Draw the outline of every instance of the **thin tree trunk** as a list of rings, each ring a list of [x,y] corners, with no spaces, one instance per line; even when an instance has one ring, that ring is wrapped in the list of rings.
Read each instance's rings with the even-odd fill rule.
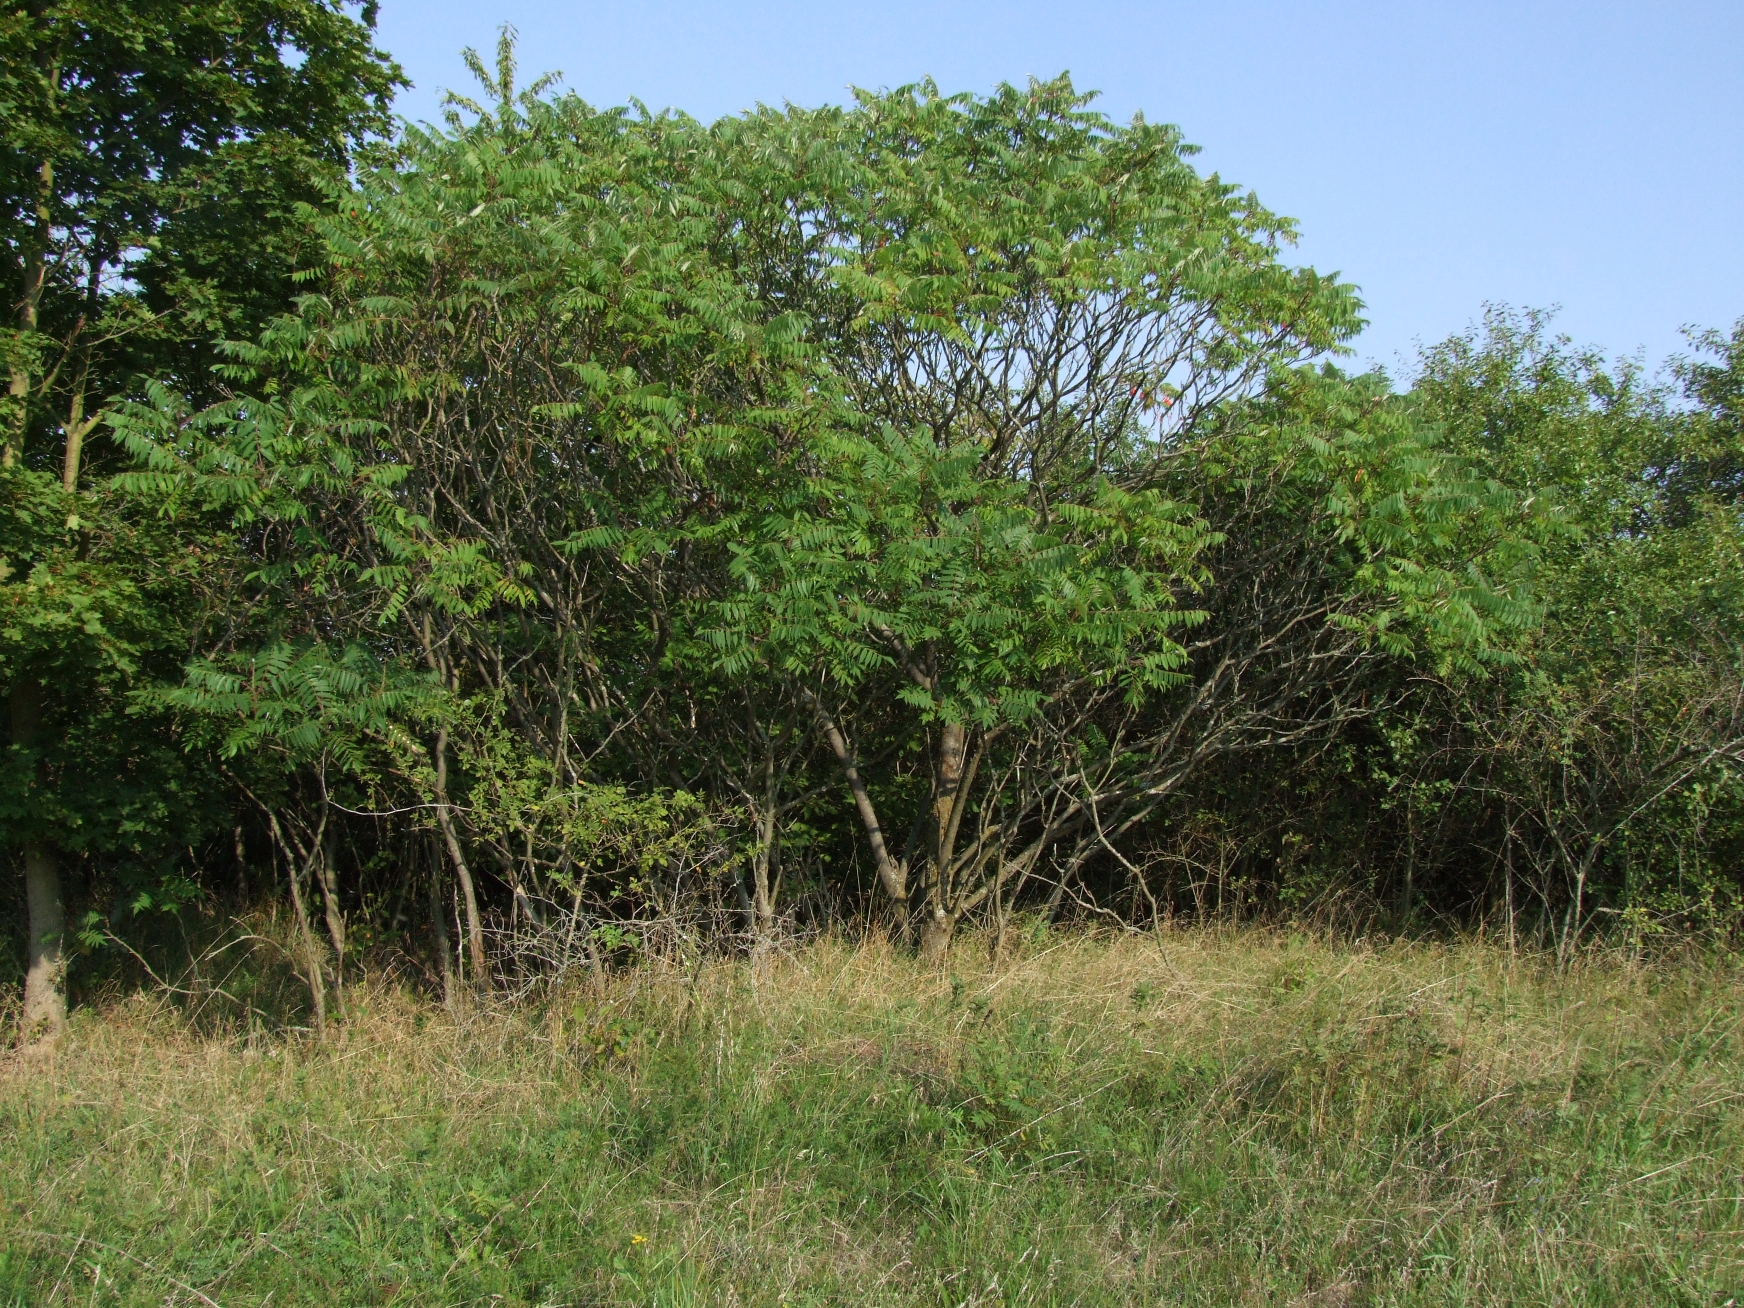
[[[315,868],[322,892],[325,923],[334,952],[335,963],[334,967],[335,987],[342,1018],[345,1010],[344,985],[344,966],[346,942],[346,934],[343,916],[335,885],[337,834],[329,829],[321,845]]]
[[[1513,853],[1513,835],[1511,826],[1505,837],[1506,856],[1504,869],[1505,883],[1505,895],[1507,919],[1508,950],[1511,958],[1517,956],[1517,919],[1514,880]]]
[[[760,951],[766,946],[773,934],[774,916],[773,860],[775,856],[775,834],[776,816],[773,808],[767,808],[758,821],[758,840],[752,863],[751,907],[753,915],[754,949]]]
[[[22,851],[27,893],[28,921],[27,965],[22,1032],[26,1042],[57,1039],[65,1025],[66,1008],[64,987],[65,961],[63,953],[64,911],[56,849],[39,835],[25,840]],[[10,733],[13,746],[27,751],[34,747],[42,718],[41,683],[26,674],[14,686],[10,695]]]
[[[733,879],[733,889],[738,908],[744,918],[748,932],[754,941],[756,937],[756,920],[755,899],[748,885],[746,870],[736,867]]]
[[[1003,959],[1007,927],[1003,891],[1005,876],[1004,859],[1002,851],[1000,859],[1000,865],[996,870],[992,889],[995,935],[991,953],[993,963],[997,967]]]
[[[533,923],[543,930],[547,924],[543,911],[528,893],[526,887],[531,884],[535,889],[540,888],[537,865],[535,860],[533,831],[529,828],[524,832],[522,865],[526,871],[524,877],[517,871],[512,880],[514,892],[520,904],[521,909]]]
[[[28,367],[21,363],[15,363],[10,367],[9,398],[13,410],[3,449],[0,449],[0,466],[9,468],[15,466],[21,457],[28,420],[28,403],[31,386],[31,377]]]
[[[919,951],[921,962],[933,965],[943,961],[956,925],[950,871],[968,734],[962,724],[948,722],[941,725],[935,771],[929,835],[929,858],[926,878],[925,921],[922,928]]]
[[[84,412],[85,400],[85,379],[81,375],[71,400],[66,430],[66,445],[63,462],[63,488],[69,495],[77,490],[82,458],[82,449],[85,438],[100,420],[101,413],[87,417]]]
[[[46,278],[46,261],[51,226],[50,203],[53,194],[54,174],[52,164],[45,162],[39,167],[33,239],[24,257],[24,279],[17,311],[17,326],[21,335],[27,336],[37,331],[39,307]],[[28,425],[29,403],[32,380],[28,359],[16,355],[10,369],[9,395],[14,412],[0,457],[0,466],[12,467],[22,459]]]
[[[478,983],[485,975],[485,958],[481,923],[473,879],[455,830],[450,809],[447,787],[447,751],[448,733],[445,727],[438,731],[435,749],[436,792],[438,821],[456,876],[466,912],[467,939],[474,983]]]
[[[752,863],[752,880],[754,952],[760,959],[773,934],[776,879],[778,872],[777,855],[778,790],[775,763],[776,745],[765,736],[765,751],[762,784],[763,793],[762,812],[756,815],[757,841]]]
[[[430,860],[429,907],[436,948],[440,961],[444,1005],[452,1017],[457,1014],[457,992],[453,950],[446,924],[446,914],[442,901],[442,859],[439,851],[432,842],[429,850]]]
[[[1577,865],[1572,898],[1565,913],[1563,926],[1558,946],[1559,970],[1565,970],[1572,964],[1576,947],[1584,926],[1583,910],[1585,886],[1600,847],[1598,840],[1593,840]]]
[[[509,851],[506,844],[495,847],[502,875],[511,892],[514,916],[517,923],[523,918],[530,925],[543,928],[544,924],[542,915],[527,892],[514,856]]]
[[[247,862],[243,828],[240,824],[233,828],[233,844],[236,863],[238,903],[243,908],[248,907],[250,894]]]
[[[276,813],[262,804],[274,844],[285,856],[291,899],[300,937],[304,947],[306,977],[315,1011],[317,1037],[324,1040],[326,1024],[326,1001],[324,968],[313,931],[303,891],[303,884],[318,854],[325,827],[325,818],[313,836],[309,850],[301,852],[294,850],[278,820]]]
[[[40,837],[25,841],[23,851],[28,917],[27,967],[23,1017],[25,1041],[58,1039],[65,1025],[64,909],[56,850]],[[45,282],[54,177],[53,165],[45,161],[39,168],[34,220],[34,238],[24,256],[24,277],[17,309],[17,329],[25,338],[38,330],[38,312]],[[19,355],[10,367],[9,394],[14,411],[0,456],[0,465],[12,467],[22,459],[29,418],[29,402],[32,380],[27,357]],[[14,685],[10,697],[11,734],[14,745],[32,747],[41,718],[41,684],[27,675]]]
[[[818,722],[831,749],[837,758],[849,787],[875,859],[879,881],[889,898],[898,903],[907,903],[907,870],[889,854],[880,822],[843,733],[829,716],[819,710]]]
[[[478,985],[486,975],[482,930],[473,878],[467,864],[453,823],[447,786],[447,754],[448,732],[445,726],[438,730],[434,749],[435,781],[438,823],[456,875],[459,891],[464,900],[466,912],[467,941],[471,957],[473,982]],[[428,665],[451,691],[458,691],[457,677],[445,659],[438,656],[429,615],[426,611],[420,624],[415,624]]]

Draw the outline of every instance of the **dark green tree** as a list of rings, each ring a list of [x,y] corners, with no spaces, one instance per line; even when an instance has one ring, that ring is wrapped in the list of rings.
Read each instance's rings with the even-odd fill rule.
[[[371,43],[374,6],[355,16],[329,0],[31,0],[0,15],[0,230],[11,319],[0,338],[9,378],[0,466],[10,509],[1,600],[9,617],[0,651],[13,722],[6,846],[23,862],[29,906],[26,1030],[56,1030],[62,1018],[60,854],[144,838],[132,824],[73,818],[67,796],[119,784],[114,751],[50,761],[74,742],[126,739],[153,753],[147,722],[121,717],[133,681],[186,647],[191,597],[165,601],[164,578],[186,577],[200,549],[190,527],[145,529],[134,506],[91,473],[85,445],[103,420],[110,399],[153,373],[207,399],[220,394],[211,347],[217,337],[249,332],[288,306],[310,229],[307,211],[344,182],[356,152],[389,126],[387,107],[400,73]],[[160,777],[156,799],[172,809],[188,800]]]

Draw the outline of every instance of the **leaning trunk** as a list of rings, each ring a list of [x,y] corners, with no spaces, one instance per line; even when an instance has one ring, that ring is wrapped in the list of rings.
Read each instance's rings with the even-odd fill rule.
[[[891,856],[884,838],[881,824],[845,736],[835,722],[819,709],[818,723],[830,748],[837,758],[849,788],[873,853],[878,879],[887,896],[896,903],[903,904],[908,901],[907,866]]]
[[[345,1016],[344,965],[346,946],[346,935],[343,915],[336,889],[336,869],[337,842],[333,833],[330,829],[321,846],[316,871],[322,893],[325,924],[334,953],[334,976],[341,1017]]]
[[[473,984],[481,983],[485,976],[485,959],[482,930],[474,883],[452,819],[447,788],[447,728],[438,731],[435,752],[436,810],[439,826],[454,869],[465,908],[467,934]]]
[[[315,831],[308,850],[294,849],[272,809],[264,809],[274,847],[284,856],[291,901],[303,950],[306,978],[314,1008],[317,1036],[324,1039],[326,1027],[326,990],[324,968],[311,924],[303,888],[309,866],[318,855],[324,828]]]
[[[302,890],[302,881],[295,860],[287,859],[291,897],[304,949],[307,978],[315,1011],[317,1038],[324,1038],[326,1025],[326,990],[323,964],[311,925],[305,899]]]

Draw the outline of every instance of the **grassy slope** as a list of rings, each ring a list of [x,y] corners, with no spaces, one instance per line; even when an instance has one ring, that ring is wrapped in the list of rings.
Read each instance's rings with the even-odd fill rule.
[[[964,942],[948,974],[923,973],[894,951],[819,943],[753,974],[741,964],[686,974],[645,967],[533,1011],[478,1013],[463,1023],[378,986],[328,1043],[200,1037],[162,1003],[141,998],[81,1020],[53,1062],[0,1064],[0,1304],[33,1303],[973,1304],[1718,1304],[1744,1292],[1744,971],[1711,958],[1645,967],[1591,957],[1564,979],[1484,945],[1338,947],[1265,934],[1179,934],[1114,942],[1055,936],[994,968],[979,942]]]

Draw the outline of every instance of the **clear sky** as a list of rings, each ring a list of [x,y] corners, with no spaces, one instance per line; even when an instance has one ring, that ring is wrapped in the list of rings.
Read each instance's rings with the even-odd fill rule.
[[[1399,359],[1475,320],[1486,301],[1561,309],[1557,324],[1579,342],[1657,362],[1682,347],[1682,326],[1731,326],[1744,305],[1744,0],[1644,4],[1469,0],[1434,3],[1035,3],[766,0],[762,3],[647,0],[609,5],[548,0],[382,0],[380,38],[416,84],[398,103],[409,118],[436,120],[441,89],[474,90],[457,52],[472,44],[490,59],[501,22],[517,27],[523,78],[560,69],[566,86],[598,106],[637,99],[709,120],[757,104],[842,102],[851,86],[892,87],[930,75],[948,92],[1069,71],[1111,117],[1176,123],[1203,151],[1196,164],[1255,191],[1268,207],[1300,220],[1298,259],[1361,285],[1372,320],[1357,353],[1400,372]]]

